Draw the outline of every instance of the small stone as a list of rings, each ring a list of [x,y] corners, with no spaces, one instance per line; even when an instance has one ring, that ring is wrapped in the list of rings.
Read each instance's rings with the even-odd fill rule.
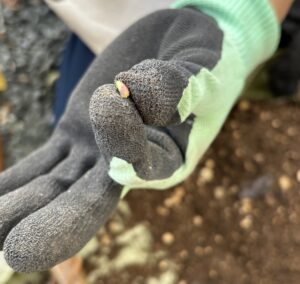
[[[246,230],[248,230],[252,227],[253,223],[253,219],[252,216],[248,215],[244,217],[240,222],[240,227]]]
[[[249,101],[245,100],[241,100],[243,101],[240,101],[239,106],[238,104],[239,110],[244,111],[246,111],[250,109],[250,105]]]
[[[102,235],[100,240],[101,244],[101,245],[105,246],[109,246],[111,243],[112,242],[111,239],[108,234],[103,234],[105,235]]]
[[[234,130],[232,133],[234,139],[236,140],[240,140],[241,136],[240,132],[238,130]]]
[[[297,213],[294,212],[290,214],[289,217],[290,222],[295,223],[297,223],[299,218],[298,217]]]
[[[293,127],[290,127],[287,129],[287,133],[289,137],[290,135],[292,137],[297,135],[298,134],[297,129]]]
[[[172,245],[174,243],[175,239],[174,235],[172,233],[168,232],[167,232],[163,234],[162,237],[162,242],[166,245]]]
[[[211,169],[215,167],[215,161],[213,159],[210,159],[206,160],[205,164],[207,168]]]
[[[240,148],[236,148],[235,151],[235,156],[239,158],[242,158],[244,155],[244,151]]]
[[[211,269],[209,272],[209,277],[213,279],[217,278],[218,274],[216,270]]]
[[[238,193],[239,191],[239,187],[237,185],[233,185],[229,187],[229,191],[231,195],[232,193],[234,195]]]
[[[6,91],[7,87],[7,83],[6,78],[5,78],[3,73],[0,71],[0,92],[2,92]]]
[[[118,91],[122,98],[127,98],[131,95],[130,94],[128,87],[122,82],[118,80],[115,83],[115,85]]]
[[[182,203],[183,198],[185,195],[185,191],[183,187],[177,187],[174,192],[171,196],[164,200],[164,205],[168,208],[170,208],[178,206]]]
[[[260,112],[260,116],[259,114],[261,120],[263,121],[267,121],[271,119],[271,113],[269,112],[264,111]]]
[[[225,191],[224,187],[220,186],[217,186],[214,191],[214,194],[215,198],[219,200],[224,199],[225,195]]]
[[[1,126],[6,124],[9,123],[11,115],[11,105],[7,103],[3,103],[1,107],[0,108],[0,124]]]
[[[271,194],[267,194],[265,200],[266,202],[269,206],[274,207],[276,205],[277,201],[273,194],[269,193]]]
[[[28,83],[30,80],[29,76],[27,74],[23,73],[22,73],[18,75],[18,81],[21,83]],[[52,73],[51,71],[47,76],[47,80],[50,75],[51,77],[51,73]],[[46,84],[48,86],[50,86],[50,83],[49,85],[47,81]]]
[[[207,183],[213,180],[214,176],[214,173],[212,169],[208,167],[203,167],[205,168],[202,168],[200,172],[199,179],[203,182],[207,182]]]
[[[168,269],[169,265],[168,261],[166,260],[161,260],[159,263],[159,267],[161,271],[166,271]]]
[[[188,251],[187,250],[183,250],[179,252],[179,257],[182,259],[187,259],[188,257]]]
[[[292,184],[290,179],[287,175],[283,175],[279,177],[278,182],[279,185],[281,190],[284,192],[286,192],[291,188]]]
[[[271,124],[273,128],[277,129],[278,128],[281,126],[281,121],[279,119],[275,119],[273,120],[272,120]]]
[[[213,248],[209,246],[208,246],[204,248],[204,253],[205,255],[209,255],[213,252]]]
[[[59,77],[59,72],[55,71],[53,71],[49,73],[46,78],[46,84],[48,87],[53,86],[55,82],[56,82]],[[29,78],[25,73],[24,76],[19,79],[22,80],[23,83],[28,83],[30,79]]]
[[[300,183],[300,170],[298,170],[296,176],[298,182]]]
[[[109,229],[113,234],[117,234],[121,232],[123,230],[124,226],[119,222],[115,221],[111,221],[109,224]]]
[[[218,245],[222,244],[224,240],[223,236],[222,236],[218,234],[214,236],[214,240],[217,245]]]
[[[285,214],[286,210],[283,206],[279,206],[276,210],[276,211],[279,215],[283,217]]]
[[[193,217],[193,222],[194,226],[199,227],[203,224],[203,218],[199,215],[197,215]]]
[[[156,212],[157,210],[158,215],[165,217],[169,215],[170,211],[169,209],[163,206],[158,206]]]
[[[258,163],[260,164],[264,162],[265,160],[265,156],[261,153],[256,153],[254,156],[254,160]]]
[[[203,256],[204,254],[204,248],[200,246],[196,246],[194,250],[195,254],[199,256]]]
[[[242,198],[241,204],[240,211],[239,209],[240,214],[244,214],[243,215],[251,213],[252,209],[252,199],[248,198],[244,198],[243,200]]]

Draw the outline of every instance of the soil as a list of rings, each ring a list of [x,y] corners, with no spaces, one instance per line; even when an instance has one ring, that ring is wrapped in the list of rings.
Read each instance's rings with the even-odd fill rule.
[[[153,249],[157,251],[162,250],[168,252],[166,257],[152,265],[127,269],[121,273],[112,273],[107,277],[94,283],[145,283],[148,276],[159,275],[168,269],[169,263],[175,264],[176,276],[174,282],[164,282],[181,284],[224,283],[278,284],[283,283],[298,284],[300,277],[300,154],[299,148],[300,136],[300,105],[287,102],[254,102],[242,101],[233,111],[218,137],[192,176],[179,186],[165,192],[145,191],[133,191],[126,197],[133,213],[128,228],[142,222],[150,231],[153,237]],[[154,283],[164,283],[159,281]]]

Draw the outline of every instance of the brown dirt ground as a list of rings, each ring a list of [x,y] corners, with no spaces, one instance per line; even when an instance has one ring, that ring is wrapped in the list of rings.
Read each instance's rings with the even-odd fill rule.
[[[300,139],[300,105],[289,102],[255,102],[241,101],[231,114],[220,134],[191,177],[179,186],[165,192],[147,191],[132,191],[127,198],[133,213],[129,226],[142,222],[147,225],[154,237],[154,249],[166,249],[170,258],[176,263],[179,276],[177,283],[183,284],[238,283],[272,284],[283,283],[295,284],[300,283],[300,155],[299,147]],[[155,268],[131,268],[122,273],[111,274],[108,279],[102,279],[97,283],[122,284],[133,283],[139,274],[143,278],[165,269],[164,263],[159,262]],[[174,236],[174,242],[167,247],[162,241],[162,234],[169,232]]]

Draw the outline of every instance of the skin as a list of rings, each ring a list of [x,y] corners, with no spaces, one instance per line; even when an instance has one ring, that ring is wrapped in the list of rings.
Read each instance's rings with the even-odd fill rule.
[[[286,16],[290,8],[294,1],[295,0],[269,0],[277,16],[279,22],[282,22]]]

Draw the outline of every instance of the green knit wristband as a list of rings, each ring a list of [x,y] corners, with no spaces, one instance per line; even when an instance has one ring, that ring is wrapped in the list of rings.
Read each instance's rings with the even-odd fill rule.
[[[273,55],[278,45],[280,36],[280,26],[273,9],[268,0],[179,0],[172,4],[172,8],[181,8],[191,6],[196,8],[213,17],[218,23],[220,27],[235,46],[249,73],[258,65]]]

